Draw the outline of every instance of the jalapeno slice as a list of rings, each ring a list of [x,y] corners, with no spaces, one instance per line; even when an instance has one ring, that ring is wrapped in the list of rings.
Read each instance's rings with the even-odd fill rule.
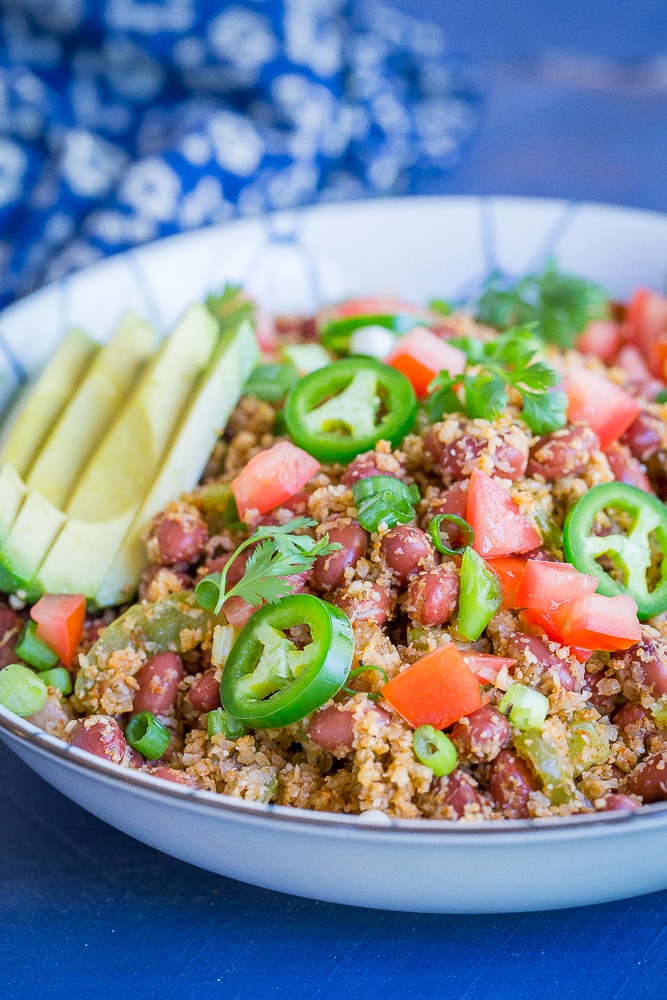
[[[352,662],[354,642],[351,624],[343,611],[312,595],[291,595],[273,604],[268,604],[256,611],[242,630],[227,659],[221,681],[221,701],[226,711],[252,728],[259,729],[285,726],[300,720],[323,705],[344,685]],[[304,625],[310,629],[310,642],[301,649],[285,634],[286,630]]]
[[[288,396],[285,407],[285,417],[288,430],[294,442],[322,462],[347,462],[362,452],[372,449],[378,440],[383,439],[396,446],[413,426],[417,411],[417,401],[411,385],[401,373],[371,358],[351,358],[335,362],[304,377]]]
[[[637,602],[639,619],[646,619],[667,610],[667,509],[660,500],[635,487],[621,483],[614,482],[601,484],[590,489],[574,506],[569,513],[564,526],[563,541],[566,558],[580,571],[597,576],[599,581],[598,592],[606,596],[629,595]],[[631,525],[627,533],[615,533],[602,536],[591,534],[596,516],[606,510],[618,511],[631,516]],[[597,560],[606,556],[616,571],[616,576],[612,576]],[[653,585],[648,586],[651,574]]]

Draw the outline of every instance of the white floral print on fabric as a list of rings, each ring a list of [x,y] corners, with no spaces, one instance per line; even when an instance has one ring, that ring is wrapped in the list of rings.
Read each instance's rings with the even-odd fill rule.
[[[452,167],[475,128],[481,92],[472,66],[447,56],[440,31],[370,0],[16,0],[0,5],[0,306],[51,278],[108,254],[185,229],[244,215],[321,200],[410,192],[432,171]]]

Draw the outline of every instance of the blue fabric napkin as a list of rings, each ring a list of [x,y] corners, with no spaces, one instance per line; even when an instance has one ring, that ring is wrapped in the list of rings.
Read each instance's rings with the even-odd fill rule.
[[[475,126],[480,92],[473,66],[448,56],[440,30],[381,5],[344,0],[248,0],[244,3],[213,0],[0,0],[0,306],[46,281],[100,257],[174,232],[243,215],[321,200],[409,192],[423,173],[452,167]]]

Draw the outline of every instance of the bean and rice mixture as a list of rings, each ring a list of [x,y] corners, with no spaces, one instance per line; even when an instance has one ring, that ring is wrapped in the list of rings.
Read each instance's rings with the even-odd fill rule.
[[[501,414],[493,419],[447,411],[432,423],[423,410],[398,445],[383,439],[347,462],[324,462],[301,488],[269,512],[246,511],[244,523],[224,518],[211,498],[220,484],[231,484],[252,458],[287,438],[282,403],[243,395],[217,445],[198,489],[170,503],[153,523],[147,542],[148,564],[140,585],[138,614],[149,619],[161,602],[171,602],[183,619],[176,650],[133,638],[90,656],[91,648],[127,607],[88,615],[72,676],[79,674],[74,694],[66,697],[54,688],[33,721],[48,732],[111,761],[193,787],[243,799],[342,813],[381,810],[393,817],[480,821],[629,809],[667,797],[667,611],[637,623],[638,639],[621,648],[580,652],[552,638],[536,619],[504,597],[477,639],[465,638],[458,629],[462,556],[439,553],[429,528],[437,514],[465,516],[471,477],[497,485],[537,534],[537,544],[520,556],[535,563],[564,562],[562,527],[575,503],[600,484],[621,482],[660,498],[667,498],[667,404],[654,401],[663,386],[625,343],[607,364],[599,356],[547,347],[546,360],[565,382],[570,375],[603,379],[636,401],[638,413],[619,438],[605,443],[590,425],[576,420],[545,434],[534,433],[522,418],[521,397],[511,386]],[[213,657],[214,623],[192,600],[193,587],[207,575],[219,571],[258,525],[282,525],[302,515],[316,522],[299,533],[341,545],[291,580],[293,594],[313,594],[342,610],[351,622],[354,644],[351,674],[345,687],[305,717],[278,728],[241,727],[241,734],[211,733],[206,720],[221,706],[220,684],[225,656]],[[455,764],[439,773],[415,753],[414,728],[382,694],[383,687],[427,655],[450,645],[495,667],[480,679],[480,707],[443,727],[455,750]],[[359,522],[353,484],[378,475],[417,485],[413,519],[369,532]],[[157,760],[145,760],[123,736],[131,715],[148,710],[170,731],[169,745]],[[546,697],[546,719],[527,733],[500,701],[515,683]],[[487,341],[496,333],[463,312],[444,317],[434,331],[439,338],[472,337]],[[13,643],[27,611],[1,608],[2,666],[14,661]],[[314,319],[282,318],[277,325],[282,344],[312,343]],[[223,605],[223,620],[239,631],[257,611],[234,596]],[[603,536],[616,529],[602,510],[596,518],[593,534]],[[454,548],[462,543],[457,521],[440,524]],[[228,583],[241,579],[250,549],[235,559]],[[290,634],[299,650],[298,629]]]

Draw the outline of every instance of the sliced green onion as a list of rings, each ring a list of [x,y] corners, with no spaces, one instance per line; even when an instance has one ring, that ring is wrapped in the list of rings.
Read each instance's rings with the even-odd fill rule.
[[[296,369],[299,375],[304,375],[327,366],[332,360],[329,354],[321,344],[315,343],[302,343],[304,344],[285,345],[281,350],[282,357]]]
[[[274,403],[283,400],[298,381],[298,372],[292,363],[275,363],[273,364],[259,365],[252,371],[243,388],[244,395],[252,396],[266,402]]]
[[[543,694],[533,688],[515,682],[504,694],[498,706],[499,711],[504,714],[509,710],[509,721],[518,729],[524,731],[534,729],[540,729],[546,718],[549,707],[549,701]]]
[[[73,689],[72,680],[69,671],[63,667],[47,670],[41,673],[40,678],[46,685],[57,689],[64,695],[71,694]]]
[[[59,656],[53,649],[36,636],[37,623],[29,620],[22,629],[15,647],[16,656],[31,666],[41,671],[54,667],[59,661]]]
[[[230,625],[218,625],[214,628],[211,653],[211,662],[214,667],[224,666],[240,630]]]
[[[358,521],[366,531],[375,532],[381,523],[390,528],[398,524],[406,524],[415,519],[414,505],[420,499],[418,487],[414,483],[410,487],[397,478],[389,476],[373,476],[358,480],[353,485],[353,495],[358,514]]]
[[[413,747],[415,755],[420,762],[431,769],[436,776],[440,777],[451,773],[456,767],[458,760],[456,748],[446,734],[429,725],[422,725],[416,729],[413,735]]]
[[[17,715],[23,717],[28,717],[33,715],[45,706],[48,696],[47,687],[43,680],[28,667],[20,664],[9,664],[0,671],[0,704]]]
[[[457,515],[451,514],[440,514],[431,518],[428,529],[434,545],[438,552],[448,555],[455,555],[462,554],[468,546],[474,545],[475,534],[470,524],[463,518]],[[461,547],[455,548],[449,547],[443,542],[440,530],[440,526],[443,521],[454,526],[459,528],[464,535],[465,542]]]
[[[502,603],[502,593],[499,578],[486,564],[482,557],[472,547],[467,547],[463,553],[460,574],[459,612],[456,627],[460,635],[473,641],[477,640]]]
[[[385,492],[363,503],[358,509],[358,521],[367,532],[376,532],[382,523],[388,528],[400,524],[408,524],[416,518],[414,508],[410,502],[389,492]]]
[[[128,743],[148,760],[155,760],[162,756],[168,746],[170,739],[170,731],[150,711],[142,711],[131,718],[126,727],[125,736]]]
[[[241,721],[235,718],[222,708],[210,711],[207,715],[207,726],[208,738],[211,739],[216,735],[223,734],[226,739],[231,740],[238,739],[246,733],[246,727]]]
[[[389,679],[387,672],[380,666],[363,664],[362,665],[349,671],[347,679],[348,682],[360,674],[370,670],[378,672],[382,677],[386,685]],[[360,692],[353,689],[347,683],[340,689],[352,697]],[[368,697],[372,700],[378,700],[379,694],[375,692],[367,692]]]

